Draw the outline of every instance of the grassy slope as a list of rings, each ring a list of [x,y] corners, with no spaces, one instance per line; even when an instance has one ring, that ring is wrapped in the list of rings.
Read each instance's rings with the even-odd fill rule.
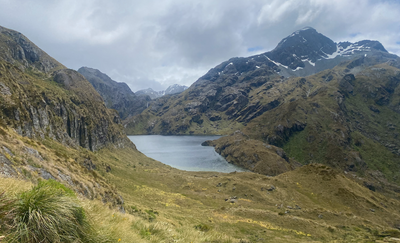
[[[143,210],[152,209],[160,213],[156,220],[168,222],[177,228],[205,224],[210,226],[211,231],[219,232],[234,239],[248,239],[252,241],[262,238],[266,241],[276,242],[283,239],[294,242],[314,240],[321,241],[336,239],[361,239],[365,237],[376,240],[377,231],[382,231],[396,225],[400,216],[398,208],[399,202],[382,196],[358,185],[337,172],[324,166],[312,165],[275,177],[268,177],[248,172],[227,174],[206,172],[185,172],[174,169],[138,154],[133,159],[131,151],[102,150],[99,154],[102,160],[109,161],[114,169],[106,176],[124,196],[126,207],[133,206]],[[225,202],[225,198],[238,197],[236,203]],[[261,188],[268,188],[272,185],[276,187],[275,191],[269,192]],[[302,209],[288,209],[287,205],[295,208],[298,204]],[[222,187],[216,187],[217,183],[222,183]],[[285,214],[286,209],[291,213]],[[284,216],[278,214],[283,212]]]

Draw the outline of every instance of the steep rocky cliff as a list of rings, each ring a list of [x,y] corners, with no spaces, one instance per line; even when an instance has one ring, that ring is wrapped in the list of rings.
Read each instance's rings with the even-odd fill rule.
[[[126,119],[127,117],[136,115],[141,113],[145,109],[147,108],[148,104],[151,100],[149,96],[145,95],[137,95],[131,91],[127,84],[117,82],[113,80],[105,74],[96,69],[86,67],[82,67],[77,71],[81,74],[90,82],[103,99],[105,103],[108,108],[114,109],[118,112],[121,119]]]
[[[51,77],[44,79],[36,78],[25,73],[11,64],[1,61],[0,64],[0,85],[1,89],[0,96],[0,113],[3,121],[15,128],[19,134],[33,138],[39,138],[43,139],[49,137],[70,146],[80,146],[95,151],[109,144],[117,146],[124,146],[124,144],[128,144],[121,129],[120,120],[117,114],[104,106],[102,98],[99,95],[91,86],[84,77],[75,71],[67,69],[61,69],[51,74]]]
[[[128,143],[121,128],[121,123],[117,114],[105,107],[101,97],[84,77],[75,71],[67,69],[45,53],[21,34],[1,27],[0,38],[0,44],[2,48],[0,66],[0,113],[2,120],[13,127],[19,134],[33,138],[42,138],[49,137],[70,146],[80,146],[95,151],[109,144],[117,146],[123,146]]]

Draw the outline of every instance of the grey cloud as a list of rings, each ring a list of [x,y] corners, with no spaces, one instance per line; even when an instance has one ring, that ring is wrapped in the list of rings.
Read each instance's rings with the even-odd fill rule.
[[[280,40],[292,32],[305,26],[311,26],[335,41],[370,39],[379,40],[391,52],[400,54],[400,22],[397,18],[400,14],[400,5],[399,1],[345,0],[278,0],[196,1],[178,0],[152,1],[62,0],[58,1],[38,0],[0,0],[0,25],[20,31],[51,55],[70,68],[77,69],[82,66],[97,68],[111,76],[114,80],[126,82],[134,90],[150,87],[156,90],[163,89],[173,83],[189,85],[211,68],[230,57],[247,56],[273,49]],[[248,49],[258,47],[257,51],[249,53]]]

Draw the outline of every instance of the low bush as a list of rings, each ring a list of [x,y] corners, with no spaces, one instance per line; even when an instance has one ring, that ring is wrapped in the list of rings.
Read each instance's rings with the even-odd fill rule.
[[[194,228],[201,231],[206,232],[210,230],[212,228],[208,225],[204,224],[198,224],[200,225],[195,225]]]
[[[150,209],[151,210],[145,210],[145,211],[148,215],[148,220],[151,222],[156,219],[156,215],[158,215],[158,212],[154,210]]]

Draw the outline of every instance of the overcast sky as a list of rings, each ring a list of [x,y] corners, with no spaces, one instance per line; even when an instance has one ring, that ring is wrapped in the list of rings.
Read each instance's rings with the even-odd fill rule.
[[[400,55],[400,0],[233,0],[203,0],[199,1],[185,0],[66,0],[0,0],[0,25],[21,32],[46,52],[69,68],[78,69],[82,66],[96,68],[110,76],[114,80],[127,83],[134,92],[138,90],[150,87],[156,90],[162,90],[174,83],[190,85],[211,68],[232,57],[249,56],[273,49],[279,41],[293,32],[308,25],[337,42],[346,40],[353,42],[365,39],[379,40],[389,52]]]

